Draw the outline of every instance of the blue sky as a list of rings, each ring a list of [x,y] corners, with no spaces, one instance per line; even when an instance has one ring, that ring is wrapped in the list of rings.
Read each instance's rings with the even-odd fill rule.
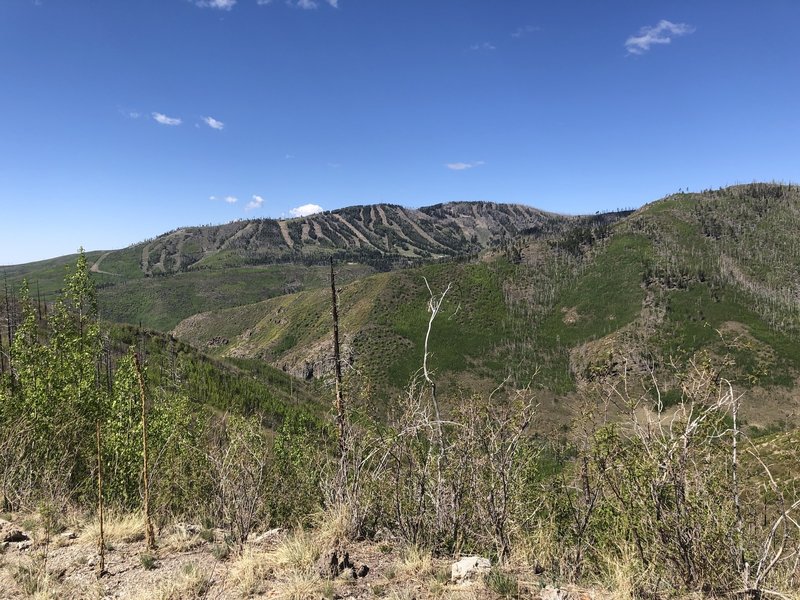
[[[0,245],[0,265],[24,262],[87,249],[119,248],[179,226],[224,222],[240,218],[287,216],[308,210],[377,202],[418,206],[456,200],[519,202],[558,212],[579,213],[639,205],[683,188],[699,189],[755,180],[800,181],[800,35],[800,3],[795,0],[578,1],[486,0],[179,0],[0,0],[0,200],[4,224]]]

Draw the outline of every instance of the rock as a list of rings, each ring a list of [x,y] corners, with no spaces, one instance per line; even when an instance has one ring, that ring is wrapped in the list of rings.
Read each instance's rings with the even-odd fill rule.
[[[354,568],[354,565],[350,562],[349,552],[344,551],[341,559],[338,565],[338,569],[340,573],[348,569]]]
[[[337,550],[334,550],[321,556],[317,563],[317,572],[321,579],[334,579],[340,574],[339,565],[339,558]]]
[[[481,576],[487,574],[491,568],[491,564],[489,560],[485,558],[477,556],[471,556],[463,558],[457,562],[452,564],[451,569],[451,581],[454,583],[461,583],[467,581],[473,581],[477,579]]]
[[[251,540],[251,543],[259,545],[273,543],[279,538],[280,538],[284,531],[282,528],[274,528],[263,533],[257,536]]]
[[[357,569],[355,565],[350,558],[349,551],[335,549],[322,555],[317,564],[317,572],[321,578],[331,580],[341,576],[354,579],[365,576],[370,570],[368,566],[363,564]]]
[[[17,549],[20,551],[26,550],[32,547],[33,545],[33,541],[28,539],[28,540],[18,542],[17,545]]]
[[[180,522],[175,525],[175,531],[185,533],[192,535],[197,535],[203,530],[202,526],[190,523],[182,523]]]
[[[210,348],[214,348],[222,346],[225,346],[229,344],[229,339],[222,337],[214,337],[207,341],[206,345]]]
[[[67,531],[62,533],[58,536],[62,539],[67,540],[73,540],[77,538],[78,536],[76,532],[72,531]]]
[[[567,600],[571,597],[568,591],[557,588],[555,588],[548,586],[541,590],[540,595],[541,600]]]
[[[29,540],[30,536],[9,522],[4,520],[0,520],[0,542],[21,542]]]

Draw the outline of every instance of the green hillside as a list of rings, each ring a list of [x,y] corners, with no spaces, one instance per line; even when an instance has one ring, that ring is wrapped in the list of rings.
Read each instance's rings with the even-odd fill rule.
[[[637,377],[672,372],[671,365],[709,357],[726,361],[736,383],[759,390],[791,389],[800,370],[799,305],[788,291],[799,279],[800,262],[793,239],[800,203],[798,187],[756,184],[699,194],[679,194],[649,205],[615,224],[585,221],[550,235],[520,235],[473,261],[443,263],[370,276],[341,286],[340,298],[346,357],[356,372],[378,387],[400,389],[421,365],[423,338],[428,320],[426,278],[436,293],[453,284],[433,329],[431,364],[453,392],[458,387],[486,389],[509,375],[517,386],[531,382],[557,395],[568,395],[577,388],[628,374]],[[330,365],[329,291],[320,288],[237,308],[195,315],[176,326],[175,335],[220,356],[244,356],[264,360],[303,378],[324,377]],[[664,401],[678,393],[679,382],[667,380]],[[791,398],[775,415],[794,411]]]
[[[167,332],[183,319],[200,312],[247,304],[301,290],[323,287],[327,284],[329,270],[325,267],[287,264],[192,271],[167,276],[150,277],[127,281],[113,285],[100,285],[99,298],[103,318],[111,321],[132,323]],[[344,282],[370,274],[374,269],[363,265],[342,265],[341,277]]]
[[[153,388],[179,390],[187,396],[190,402],[218,410],[242,414],[263,414],[263,423],[276,428],[286,419],[320,417],[329,409],[326,403],[321,403],[319,391],[302,381],[297,381],[285,373],[259,361],[228,359],[223,360],[211,358],[185,343],[161,333],[118,324],[109,328],[110,350],[115,357],[124,356],[130,346],[136,346],[145,358],[149,385]]]
[[[165,331],[217,358],[258,361],[305,380],[326,379],[331,368],[328,269],[322,258],[335,255],[340,295],[344,356],[353,375],[390,395],[403,388],[421,365],[429,295],[425,280],[436,294],[451,286],[432,331],[430,363],[446,392],[492,389],[507,377],[516,387],[532,383],[557,401],[588,385],[603,384],[626,374],[638,379],[653,373],[666,378],[662,402],[675,398],[681,382],[670,380],[671,365],[709,359],[728,364],[729,375],[769,405],[768,418],[791,417],[795,412],[793,387],[800,369],[800,287],[800,247],[795,234],[800,224],[800,188],[776,184],[756,184],[666,197],[633,213],[561,218],[524,207],[461,202],[415,210],[386,205],[361,206],[290,221],[243,221],[217,227],[185,228],[121,251],[87,254],[98,289],[102,317]],[[5,270],[12,288],[23,276],[35,281],[46,298],[69,262],[67,257]]]

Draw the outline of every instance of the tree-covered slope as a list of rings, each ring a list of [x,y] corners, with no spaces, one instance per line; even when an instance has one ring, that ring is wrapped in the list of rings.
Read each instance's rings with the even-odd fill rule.
[[[421,365],[429,294],[426,279],[436,294],[453,284],[431,334],[432,365],[442,378],[464,386],[488,387],[508,376],[519,386],[531,381],[557,395],[568,394],[581,386],[627,375],[636,376],[673,371],[667,366],[710,357],[729,361],[736,383],[756,389],[791,389],[800,371],[798,304],[790,290],[797,285],[800,263],[793,238],[800,208],[800,191],[793,186],[753,185],[696,194],[679,194],[651,204],[619,222],[586,219],[546,235],[523,234],[508,239],[472,262],[453,261],[371,276],[341,286],[340,299],[346,356],[356,371],[377,386],[402,387]],[[246,356],[263,360],[304,378],[319,377],[330,367],[329,291],[317,289],[232,309],[194,315],[177,326],[174,334],[221,356]],[[679,381],[667,381],[664,402],[678,394]]]
[[[291,220],[264,219],[233,222],[218,226],[184,227],[121,250],[87,253],[92,277],[99,290],[103,318],[166,330],[192,314],[255,302],[272,297],[324,285],[325,271],[321,267],[331,257],[349,266],[341,269],[340,278],[344,282],[377,270],[381,271],[455,257],[472,255],[525,232],[546,235],[572,225],[576,219],[547,213],[527,206],[477,202],[444,204],[418,209],[383,204],[351,207]],[[65,266],[74,261],[74,255],[40,262],[0,268],[12,290],[25,279],[43,300],[53,300],[61,289]]]

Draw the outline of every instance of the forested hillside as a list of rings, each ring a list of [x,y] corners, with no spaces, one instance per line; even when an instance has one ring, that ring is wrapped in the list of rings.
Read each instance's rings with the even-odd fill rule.
[[[518,387],[529,383],[557,396],[569,395],[588,383],[621,376],[665,375],[675,366],[708,355],[730,361],[730,378],[754,391],[753,418],[761,425],[799,417],[794,387],[800,366],[799,313],[796,291],[800,265],[794,233],[800,208],[800,192],[794,186],[750,185],[696,194],[678,194],[651,204],[620,221],[585,219],[551,233],[529,232],[503,241],[476,260],[452,261],[368,276],[342,285],[340,295],[345,356],[357,374],[372,385],[395,391],[403,388],[421,364],[430,290],[436,295],[451,285],[430,340],[431,362],[447,389],[454,392],[466,381],[475,389],[489,390],[507,377]],[[174,335],[219,356],[249,357],[265,361],[304,379],[324,377],[329,370],[329,293],[321,287],[240,307],[194,315],[176,326]],[[667,377],[662,391],[667,402],[678,394],[679,382]]]
[[[792,224],[796,189],[754,187],[692,197],[672,196],[616,223],[591,218],[563,233],[515,238],[472,260],[450,261],[353,279],[337,293],[345,377],[332,386],[331,290],[311,290],[193,317],[172,335],[101,321],[88,259],[80,254],[54,303],[36,299],[25,286],[8,298],[0,375],[0,497],[3,513],[0,583],[24,597],[83,597],[99,586],[119,586],[133,576],[163,597],[250,597],[273,591],[286,598],[314,598],[391,589],[397,598],[413,585],[422,599],[462,593],[461,578],[433,569],[447,557],[476,553],[491,557],[477,588],[496,598],[540,597],[543,585],[603,586],[627,598],[692,594],[753,596],[797,589],[797,441],[794,384],[800,356],[792,304],[778,289],[780,277],[758,274],[773,242],[757,225],[744,229],[736,251],[703,229],[716,210],[775,213]],[[290,358],[312,356],[318,358],[293,377]],[[420,355],[427,326],[432,329],[430,355]],[[784,402],[761,403],[760,388]],[[355,569],[355,552],[372,562]]]

